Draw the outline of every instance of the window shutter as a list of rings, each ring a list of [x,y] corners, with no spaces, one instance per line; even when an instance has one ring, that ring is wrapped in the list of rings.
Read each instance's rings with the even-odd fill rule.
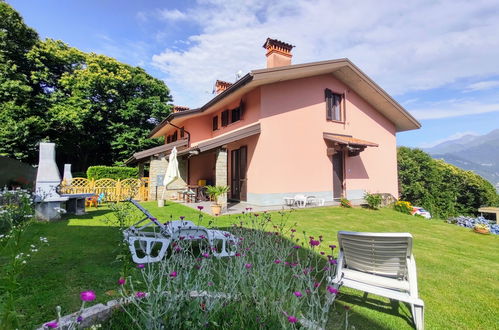
[[[185,132],[185,130],[183,126],[180,130],[180,138],[184,138]]]
[[[333,119],[338,121],[342,121],[341,110],[341,95],[337,94],[333,94],[332,111],[333,109]]]
[[[222,126],[224,127],[228,125],[229,116],[229,112],[230,111],[226,110],[222,112],[221,121],[222,119]]]
[[[169,134],[167,137],[167,142],[166,140],[167,144],[171,142],[171,137]]]
[[[212,130],[214,131],[218,129],[218,116],[214,116],[212,120]]]
[[[333,94],[331,90],[329,89],[325,89],[325,93],[326,109],[326,116],[327,120],[333,120]]]
[[[177,132],[176,130],[172,136],[171,141],[173,142],[177,141],[177,136],[178,138]]]

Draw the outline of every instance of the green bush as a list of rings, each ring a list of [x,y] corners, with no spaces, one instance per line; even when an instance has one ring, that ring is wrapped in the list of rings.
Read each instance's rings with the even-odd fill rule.
[[[340,205],[343,207],[348,208],[352,208],[352,204],[351,201],[350,201],[346,198],[340,198]]]
[[[138,168],[126,167],[101,166],[92,166],[87,169],[87,178],[96,180],[106,178],[117,180],[121,180],[129,178],[138,178]]]
[[[371,209],[378,210],[382,202],[382,196],[379,194],[371,194],[366,192],[365,196],[364,194],[364,199],[365,199],[367,203],[369,208]]]
[[[422,150],[399,147],[398,152],[398,163],[400,194],[401,199],[409,201],[414,205],[420,206],[428,210],[434,217],[443,218],[460,215],[470,215],[478,213],[478,208],[482,206],[497,206],[499,202],[499,197],[492,184],[473,172],[464,170],[440,160],[436,160]]]
[[[80,178],[87,178],[87,173],[85,172],[73,172],[72,174],[73,178],[79,177]]]

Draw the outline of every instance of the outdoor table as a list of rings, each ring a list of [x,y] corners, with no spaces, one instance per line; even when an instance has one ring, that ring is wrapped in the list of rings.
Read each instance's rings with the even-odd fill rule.
[[[495,207],[482,207],[478,209],[479,212],[484,213],[491,213],[496,215],[496,223],[499,224],[499,208]]]
[[[206,200],[204,193],[205,186],[195,185],[188,185],[187,188],[195,192],[195,202],[202,201]]]
[[[288,197],[284,197],[284,201],[285,205],[289,206],[293,206],[294,204],[294,198]]]

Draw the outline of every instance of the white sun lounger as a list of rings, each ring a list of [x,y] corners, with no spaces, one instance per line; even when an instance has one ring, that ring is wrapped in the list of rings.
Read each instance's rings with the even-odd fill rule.
[[[385,297],[405,302],[410,304],[415,325],[417,330],[424,329],[424,303],[418,296],[416,265],[412,252],[412,235],[408,233],[369,233],[340,231],[338,235],[339,247],[339,255],[336,276],[330,280],[336,288],[344,286]]]
[[[225,231],[207,229],[206,227],[197,226],[191,221],[180,220],[172,221],[162,224],[145,209],[134,200],[130,200],[146,217],[129,228],[123,231],[124,239],[128,243],[132,258],[135,263],[146,263],[157,262],[163,259],[171,242],[181,240],[207,240],[214,257],[223,257],[232,256],[236,253],[235,249],[237,242],[236,237]],[[220,249],[217,249],[218,243],[222,243]]]

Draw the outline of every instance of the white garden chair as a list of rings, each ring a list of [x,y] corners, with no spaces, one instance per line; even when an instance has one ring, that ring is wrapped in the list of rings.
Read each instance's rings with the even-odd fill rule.
[[[424,303],[418,296],[416,265],[412,252],[412,235],[408,233],[369,233],[340,231],[338,235],[339,249],[338,265],[335,277],[329,281],[337,288],[344,286],[385,297],[405,302],[410,304],[415,325],[417,330],[424,329]]]
[[[307,202],[307,196],[306,196],[302,194],[298,194],[294,196],[294,203],[297,207],[304,208],[306,206]]]
[[[208,229],[204,227],[197,226],[191,221],[180,220],[172,221],[162,224],[137,202],[133,200],[128,200],[133,204],[146,216],[129,228],[123,231],[124,239],[128,243],[132,258],[135,263],[148,263],[157,262],[163,259],[171,242],[181,240],[207,240],[209,244],[213,256],[220,257],[234,256],[236,252],[235,249],[237,242],[237,238],[228,232]],[[220,247],[217,243],[221,243]]]

